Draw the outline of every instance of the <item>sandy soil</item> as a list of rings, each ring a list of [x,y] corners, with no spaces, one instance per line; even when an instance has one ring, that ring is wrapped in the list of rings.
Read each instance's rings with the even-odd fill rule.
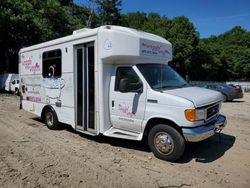
[[[19,110],[19,102],[17,97],[8,95],[0,95],[0,187],[103,187],[157,187],[214,187],[250,187],[250,181],[250,94],[245,94],[244,98],[233,102],[223,103],[222,109],[222,113],[226,115],[228,119],[228,124],[222,134],[222,143],[218,141],[218,135],[199,143],[189,143],[183,158],[176,163],[172,163],[160,160],[154,157],[148,148],[146,142],[138,142],[102,137],[92,137],[80,134],[76,132],[66,125],[60,131],[51,131],[33,115],[23,110]]]

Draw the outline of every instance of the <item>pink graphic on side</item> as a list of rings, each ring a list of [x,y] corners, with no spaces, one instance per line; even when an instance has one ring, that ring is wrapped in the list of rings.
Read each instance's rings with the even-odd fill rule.
[[[32,96],[28,96],[27,99],[28,100],[34,102],[41,102],[41,98],[39,97]]]
[[[136,116],[135,115],[135,113],[131,112],[129,112],[129,106],[124,105],[123,107],[120,103],[118,106],[119,106],[118,110],[127,115],[130,117]]]
[[[26,58],[23,54],[22,56],[22,63],[21,61],[22,66],[24,69],[29,71],[33,73],[34,74],[35,74],[41,70],[40,67],[40,66],[37,61],[34,65],[34,62],[32,60],[33,57],[32,56],[28,58]]]
[[[31,66],[30,71],[34,73],[32,74],[36,74],[36,72],[40,71],[40,66],[37,62],[34,66]]]
[[[157,45],[147,44],[143,42],[142,41],[142,46],[149,50],[153,51],[151,52],[156,52],[164,56],[168,54],[170,54],[168,50],[166,50],[162,49],[162,46],[161,45]]]

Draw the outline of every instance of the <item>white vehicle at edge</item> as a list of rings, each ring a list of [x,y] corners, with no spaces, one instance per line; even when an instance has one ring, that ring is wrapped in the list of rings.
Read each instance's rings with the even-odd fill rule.
[[[61,122],[71,125],[77,131],[95,136],[101,134],[107,136],[141,141],[144,135],[148,137],[149,146],[156,157],[166,160],[175,161],[183,155],[186,141],[195,142],[203,140],[214,135],[217,130],[222,130],[226,124],[226,118],[219,113],[223,96],[218,92],[196,87],[191,87],[172,69],[167,64],[172,58],[172,45],[165,39],[152,34],[128,28],[116,26],[102,26],[95,29],[83,29],[74,31],[72,35],[44,43],[21,49],[19,53],[19,63],[21,102],[21,107],[41,117],[50,129],[57,129]]]
[[[6,74],[2,77],[4,77],[5,83],[5,91],[12,92],[18,94],[19,92],[19,75],[17,74]]]

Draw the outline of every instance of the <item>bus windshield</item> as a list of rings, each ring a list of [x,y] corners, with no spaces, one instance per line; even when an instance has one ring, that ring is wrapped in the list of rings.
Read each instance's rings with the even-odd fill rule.
[[[159,90],[175,89],[176,88],[187,87],[188,85],[186,81],[176,72],[169,66],[165,64],[138,64],[136,65],[145,78],[148,83],[151,87],[152,89]]]

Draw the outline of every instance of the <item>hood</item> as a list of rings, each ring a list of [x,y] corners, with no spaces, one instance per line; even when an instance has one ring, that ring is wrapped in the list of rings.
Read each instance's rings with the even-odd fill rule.
[[[195,107],[199,107],[211,104],[222,100],[223,98],[222,94],[219,92],[208,89],[196,87],[187,87],[183,88],[169,90],[165,90],[162,92],[166,93],[180,97],[184,98],[190,101],[192,101],[195,106]]]

